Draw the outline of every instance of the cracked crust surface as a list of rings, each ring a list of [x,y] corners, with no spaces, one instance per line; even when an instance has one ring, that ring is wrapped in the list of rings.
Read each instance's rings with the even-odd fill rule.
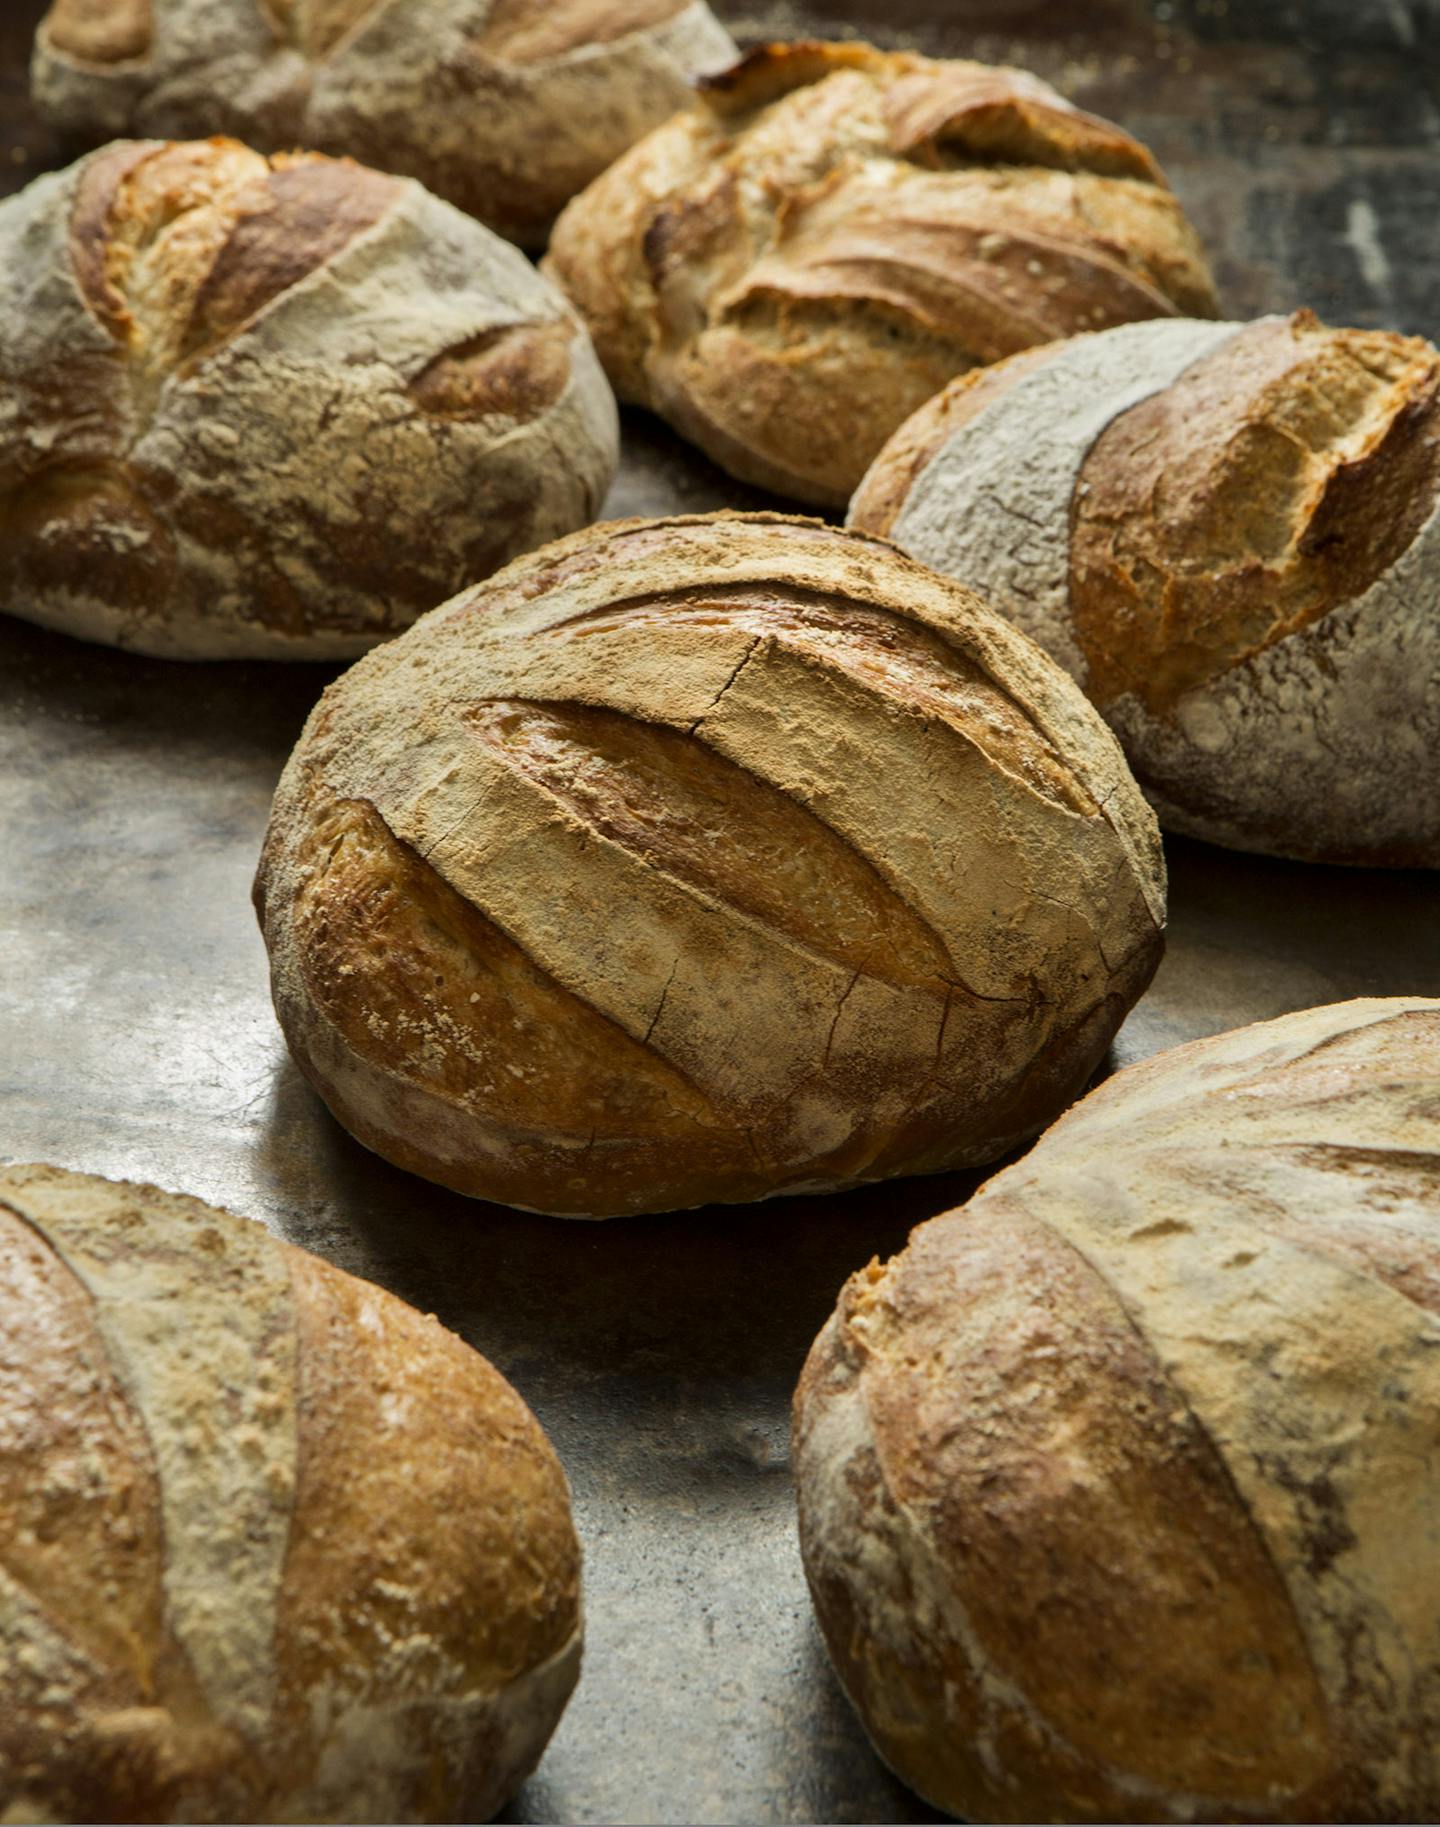
[[[1233,846],[1319,861],[1430,867],[1440,864],[1440,354],[1427,342],[1382,331],[1330,330],[1304,312],[1245,325],[1135,326],[1073,341],[998,367],[983,383],[955,385],[901,428],[853,500],[850,524],[894,537],[908,552],[980,589],[1068,668],[1114,727],[1166,826]]]
[[[1153,825],[1104,727],[1057,669],[965,592],[905,560],[888,545],[783,516],[722,516],[607,525],[548,548],[446,606],[333,685],[314,713],[279,788],[256,887],[278,1014],[297,1060],[346,1127],[388,1159],[466,1193],[570,1216],[603,1216],[830,1188],[988,1159],[1038,1127],[1082,1085],[1159,960],[1164,873]]]
[[[0,204],[0,603],[8,611],[67,632],[168,657],[352,658],[468,583],[593,516],[616,472],[619,435],[614,401],[575,314],[518,252],[414,183],[313,154],[263,156],[231,140],[118,143]]]
[[[1440,1806],[1440,1585],[1432,1552],[1440,1479],[1431,1435],[1440,1397],[1440,1001],[1395,999],[1324,1007],[1181,1047],[1118,1074],[1058,1122],[1022,1162],[992,1179],[966,1207],[919,1227],[902,1256],[853,1276],[812,1351],[795,1398],[795,1459],[807,1576],[834,1664],[883,1757],[931,1802],[968,1820],[1430,1820]]]
[[[1211,281],[1194,234],[1147,151],[1115,126],[1079,112],[1028,72],[839,44],[768,45],[704,85],[690,108],[646,139],[572,204],[556,228],[546,266],[578,303],[620,397],[658,411],[720,464],[745,480],[823,505],[843,505],[892,431],[954,376],[1054,338],[1136,319],[1215,312]]]
[[[43,1166],[0,1170],[0,1498],[7,1524],[0,1560],[0,1786],[7,1821],[354,1821],[487,1819],[536,1763],[576,1680],[580,1652],[580,1560],[563,1473],[538,1425],[503,1377],[433,1320],[243,1220],[192,1199]]]
[[[97,139],[134,134],[182,138],[221,130],[269,152],[303,145],[411,177],[521,245],[540,246],[562,206],[642,136],[685,104],[693,78],[733,61],[735,45],[701,0],[253,0],[56,0],[37,33],[31,80],[37,107],[58,127]]]

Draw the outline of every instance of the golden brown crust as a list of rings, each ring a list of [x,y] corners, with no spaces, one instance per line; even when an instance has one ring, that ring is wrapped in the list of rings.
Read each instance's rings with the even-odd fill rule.
[[[506,327],[471,339],[435,357],[409,385],[410,397],[428,413],[453,418],[481,418],[495,414],[519,425],[533,420],[557,403],[570,379],[571,346],[578,329],[572,320],[561,320],[550,324]]]
[[[518,254],[410,183],[312,153],[264,156],[219,137],[205,141],[120,143],[7,203],[0,212],[0,581],[7,608],[76,633],[178,657],[323,657],[359,653],[468,581],[593,515],[613,473],[617,440],[614,404],[575,315]],[[50,246],[51,267],[17,255],[20,244]]]
[[[81,461],[44,468],[0,500],[0,577],[30,603],[66,593],[79,577],[120,614],[138,621],[168,612],[174,598],[176,565],[173,532],[146,494],[143,481],[116,464]],[[262,597],[258,606],[261,620],[272,617],[269,600]]]
[[[919,1172],[998,1151],[1085,1076],[1158,958],[1162,874],[1142,808],[1081,701],[963,592],[942,587],[885,545],[774,515],[613,524],[551,548],[428,617],[412,643],[331,688],[281,783],[255,888],[281,1021],[296,1057],[345,1125],[386,1157],[467,1193],[575,1216],[658,1210]]]
[[[1440,494],[1440,355],[1424,340],[1381,331],[1330,330],[1305,313],[1252,324],[1170,388],[1118,417],[1098,440],[1080,472],[1073,511],[1071,612],[1088,668],[1088,691],[1101,707],[1129,692],[1158,715],[1185,695],[1358,597],[1408,549]]]
[[[352,163],[302,155],[279,155],[268,161],[235,143],[217,139],[192,144],[120,143],[86,164],[71,216],[70,243],[77,283],[98,317],[149,368],[210,354],[274,300],[341,253],[353,239],[378,221],[400,196],[397,181]]]
[[[884,450],[852,502],[850,524],[889,534],[913,556],[973,585],[1063,665],[1104,712],[1165,826],[1211,841],[1298,859],[1373,867],[1434,867],[1440,860],[1440,627],[1432,582],[1440,555],[1440,355],[1429,343],[1383,331],[1331,330],[1303,312],[1246,325],[1161,320],[1068,340],[995,368],[992,382],[958,380],[911,419]]]
[[[1045,1753],[1045,1722],[1073,1754],[1066,1785],[1100,1781],[1107,1767],[1216,1801],[1261,1799],[1275,1782],[1302,1789],[1324,1766],[1326,1711],[1291,1604],[1255,1523],[1238,1507],[1226,1466],[1110,1287],[1073,1247],[1024,1209],[993,1199],[982,1222],[920,1231],[902,1266],[872,1286],[850,1284],[840,1323],[865,1358],[875,1447],[890,1499],[903,1512],[925,1515],[932,1554],[957,1573],[954,1589],[988,1670],[1026,1697],[1005,1730],[1007,1766]],[[927,1740],[942,1760],[954,1729],[941,1698],[956,1675],[947,1666]],[[1044,1289],[1043,1299],[1017,1323],[1013,1289]],[[965,1334],[957,1341],[950,1288],[964,1288]],[[965,1426],[955,1427],[954,1391],[964,1390]],[[1057,1595],[1056,1568],[1073,1575]],[[1196,1683],[1197,1663],[1213,1678]]]
[[[1161,185],[1164,178],[1149,151],[1115,125],[1050,99],[1044,85],[1016,74],[977,66],[950,65],[939,80],[923,69],[897,80],[888,96],[886,110],[894,149],[907,157],[938,169],[986,161],[1133,178]]]
[[[119,1664],[143,1689],[162,1614],[160,1514],[155,1478],[144,1433],[95,1335],[86,1294],[76,1279],[18,1213],[0,1204],[7,1304],[30,1317],[23,1334],[11,1324],[3,1333],[3,1398],[0,1402],[0,1501],[10,1526],[4,1553],[5,1572],[32,1591],[54,1593],[48,1608],[102,1660]],[[34,1477],[35,1465],[52,1452],[60,1464],[90,1458],[102,1474],[57,1510],[54,1489]],[[68,1586],[66,1575],[73,1564],[93,1569],[100,1585],[114,1592],[113,1610],[98,1614],[88,1596]]]
[[[1440,1161],[1426,1144],[1440,1081],[1440,1003],[1396,1000],[1317,1010],[1175,1050],[1111,1079],[963,1209],[920,1228],[901,1257],[853,1277],[809,1359],[796,1396],[796,1460],[806,1567],[831,1655],[883,1756],[935,1804],[966,1818],[1009,1820],[1357,1820],[1431,1817],[1440,1787],[1432,1759],[1435,1583],[1422,1566],[1435,1478],[1427,1457],[1411,1458],[1414,1404],[1428,1401],[1440,1254]]]
[[[186,139],[222,130],[267,153],[303,146],[408,176],[526,246],[542,246],[557,210],[638,139],[685,103],[691,77],[731,61],[735,46],[703,0],[131,0],[105,8],[90,0],[57,0],[37,33],[31,83],[38,106],[57,126],[92,143],[137,132]]]
[[[0,1790],[14,1819],[170,1821],[488,1818],[536,1758],[573,1683],[579,1642],[579,1557],[563,1476],[534,1419],[502,1378],[459,1341],[389,1296],[198,1202],[42,1167],[0,1173],[0,1498],[11,1526],[0,1562]]]
[[[5,1704],[0,1709],[0,1761],[8,1796],[44,1793],[53,1799],[54,1818],[104,1819],[113,1805],[110,1784],[117,1773],[104,1745],[85,1741],[84,1713],[113,1716],[150,1706],[184,1672],[164,1627],[163,1542],[155,1470],[144,1431],[95,1332],[86,1290],[19,1213],[0,1202],[0,1297],[9,1313],[25,1317],[0,1327],[0,1510],[8,1524],[0,1565],[0,1613],[14,1587],[36,1602],[71,1647],[64,1692],[53,1671],[21,1662],[14,1624],[0,1618],[0,1666],[4,1670]],[[138,1819],[166,1802],[162,1772],[136,1758],[129,1771]],[[75,1568],[87,1568],[95,1584],[76,1583]],[[108,1605],[96,1605],[96,1590],[109,1594]]]
[[[505,1379],[461,1342],[398,1301],[376,1302],[374,1290],[298,1250],[288,1257],[297,1293],[301,1373],[298,1399],[300,1470],[281,1600],[277,1660],[285,1672],[286,1701],[301,1715],[319,1693],[359,1710],[393,1707],[397,1680],[408,1686],[413,1712],[415,1787],[403,1798],[404,1818],[452,1819],[458,1794],[470,1818],[489,1819],[517,1780],[499,1729],[484,1720],[456,1759],[455,1730],[439,1708],[427,1720],[424,1700],[436,1685],[461,1693],[498,1694],[567,1651],[580,1627],[580,1555],[563,1472],[531,1415]],[[390,1656],[375,1657],[376,1642],[394,1645]]]
[[[731,1165],[710,1102],[679,1072],[651,1059],[622,1028],[555,983],[521,948],[395,837],[371,805],[319,800],[297,862],[304,881],[293,912],[307,994],[349,1051],[379,1075],[399,1075],[434,1097],[462,1106],[482,1083],[489,1119],[507,1135],[514,1163],[449,1161],[438,1178],[472,1196],[524,1204],[538,1180],[569,1168],[565,1190],[578,1202],[590,1194],[624,1200],[631,1164],[623,1159],[613,1187],[609,1179],[611,1159],[638,1150],[648,1153],[654,1177],[682,1150],[687,1172],[721,1176]],[[358,1138],[411,1171],[436,1173],[425,1147],[370,1123],[364,1108],[313,1070],[309,1074]],[[545,1136],[563,1112],[559,1147]],[[356,970],[356,958],[373,959],[374,969]]]
[[[239,212],[197,290],[181,340],[182,361],[214,348],[279,296],[336,257],[355,237],[374,225],[397,198],[397,181],[351,163],[293,157],[276,157],[267,173],[243,195]]]
[[[161,141],[118,142],[87,161],[77,187],[69,221],[69,249],[78,288],[91,309],[113,334],[123,339],[127,322],[124,298],[113,283],[111,229],[119,197],[138,169],[164,152]]]
[[[1093,327],[1183,312],[1213,313],[1213,289],[1192,233],[1147,152],[1119,130],[1077,112],[1027,73],[846,45],[804,44],[764,46],[706,85],[691,111],[659,130],[573,204],[557,227],[547,264],[582,309],[621,397],[654,407],[735,474],[811,501],[841,505],[894,428],[958,372]]]

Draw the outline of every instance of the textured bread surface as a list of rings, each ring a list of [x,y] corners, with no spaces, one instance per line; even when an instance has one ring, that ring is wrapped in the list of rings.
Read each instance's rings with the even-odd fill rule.
[[[386,1158],[468,1194],[569,1216],[601,1216],[828,1188],[988,1159],[1038,1127],[1080,1089],[1159,960],[1164,886],[1157,832],[1108,732],[1059,670],[967,593],[874,541],[783,516],[722,516],[601,526],[520,562],[352,669],[317,705],[279,787],[256,886],[278,1014],[296,1059],[347,1128]]]
[[[556,229],[546,267],[578,304],[620,397],[655,409],[734,475],[810,502],[842,506],[900,422],[956,375],[1057,337],[1133,320],[1215,311],[1212,283],[1194,235],[1148,152],[1117,128],[1080,112],[1027,72],[841,44],[769,45],[704,85],[692,106],[646,139],[572,204]]]
[[[1396,866],[1440,866],[1440,353],[1425,341],[1384,331],[1329,329],[1304,312],[1245,324],[1138,325],[1072,340],[956,384],[912,417],[878,459],[852,502],[851,525],[895,538],[905,550],[977,589],[1065,665],[1113,726],[1165,826],[1229,845],[1309,860]]]
[[[693,77],[733,61],[734,45],[702,0],[110,0],[55,0],[37,33],[32,70],[34,100],[52,124],[96,140],[133,134],[183,138],[223,131],[270,152],[303,145],[411,177],[513,240],[538,247],[559,209],[631,145],[685,103]]]
[[[0,608],[73,634],[174,658],[351,658],[513,556],[591,520],[613,478],[619,455],[616,407],[586,334],[567,305],[518,252],[413,183],[319,156],[258,154],[231,140],[120,142],[0,203]]]
[[[1440,1463],[1435,1439],[1440,1393],[1440,1001],[1398,998],[1323,1007],[1178,1048],[1118,1074],[1059,1121],[1020,1164],[996,1175],[966,1207],[919,1227],[902,1256],[854,1275],[811,1353],[795,1399],[795,1456],[803,1553],[820,1622],[839,1675],[884,1758],[936,1806],[977,1821],[1433,1820],[1440,1809]]]
[[[487,1819],[537,1762],[579,1673],[580,1559],[564,1476],[538,1424],[504,1379],[457,1338],[386,1293],[197,1200],[47,1167],[0,1169],[0,1575],[0,1790],[5,1821],[366,1821]]]

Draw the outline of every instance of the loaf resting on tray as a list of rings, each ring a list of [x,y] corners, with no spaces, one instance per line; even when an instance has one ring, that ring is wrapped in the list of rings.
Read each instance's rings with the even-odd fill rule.
[[[1440,1002],[1415,998],[1324,1007],[1176,1048],[1110,1079],[960,1210],[921,1225],[900,1257],[852,1277],[812,1351],[796,1396],[794,1454],[807,1575],[835,1666],[886,1762],[938,1807],[978,1821],[1426,1821],[1440,1813],[1440,1457],[1435,1442],[1440,1403]]]
[[[246,1221],[192,1199],[43,1166],[0,1169],[0,1513],[6,1521],[0,1592],[0,1786],[7,1821],[270,1822],[487,1820],[537,1762],[577,1678],[580,1655],[580,1558],[564,1475],[534,1417],[497,1371],[432,1319]]]
[[[855,496],[850,524],[895,538],[908,552],[973,587],[1061,662],[1108,718],[1165,827],[1236,847],[1320,862],[1440,866],[1440,354],[1429,342],[1381,330],[1328,329],[1304,312],[1245,324],[1149,323],[1057,343],[956,382],[897,432]]]
[[[343,1123],[386,1158],[468,1194],[565,1215],[603,1216],[819,1190],[985,1161],[1039,1128],[1080,1091],[1160,957],[1165,885],[1156,827],[1105,725],[1058,667],[968,593],[871,539],[779,515],[721,516],[604,525],[534,555],[440,609],[332,685],[312,715],[279,787],[256,886],[278,1013],[296,1058]]]
[[[43,117],[66,132],[96,139],[135,134],[182,138],[223,132],[271,152],[306,146],[410,176],[511,239],[539,246],[559,209],[633,143],[684,104],[692,76],[731,63],[735,46],[703,0],[101,0],[56,0],[37,33],[32,69],[32,94]]]
[[[883,443],[907,416],[957,374],[1059,336],[1157,316],[1214,314],[1215,296],[1198,241],[1148,151],[1119,128],[1076,110],[1045,84],[1021,70],[882,52],[861,44],[769,45],[702,86],[694,105],[638,145],[571,205],[556,227],[546,267],[580,306],[620,398],[653,408],[737,477],[810,502],[843,506]]]
[[[575,314],[514,248],[412,182],[312,154],[263,157],[231,140],[188,143],[122,141],[0,203],[0,607],[52,628],[166,657],[350,658],[513,556],[593,518],[617,468],[615,403]]]

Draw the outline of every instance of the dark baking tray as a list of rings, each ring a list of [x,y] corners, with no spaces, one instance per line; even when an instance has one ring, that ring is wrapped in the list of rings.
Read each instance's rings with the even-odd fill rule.
[[[849,1194],[585,1227],[467,1203],[386,1167],[339,1130],[290,1065],[273,1020],[248,888],[274,782],[327,668],[162,665],[45,634],[0,615],[0,1153],[183,1188],[247,1214],[438,1315],[497,1363],[533,1405],[568,1466],[587,1557],[588,1648],[581,1685],[543,1763],[505,1818],[521,1821],[903,1821],[935,1818],[878,1765],[831,1678],[811,1618],[795,1543],[787,1453],[788,1398],[805,1351],[848,1272],[900,1246],[910,1225],[965,1198],[972,1181],[942,1177]],[[1227,311],[1238,318],[1308,302],[1332,321],[1440,332],[1440,0],[1094,0],[1090,5],[998,0],[836,0],[819,5],[716,3],[741,39],[828,33],[1029,64],[1150,142],[1210,245]],[[1306,869],[1172,841],[1171,938],[1166,964],[1119,1039],[1114,1064],[1220,1028],[1351,995],[1440,991],[1440,877]],[[632,415],[611,515],[757,503],[644,415]],[[24,70],[39,0],[4,0],[0,29],[0,190],[67,156],[28,113]]]

